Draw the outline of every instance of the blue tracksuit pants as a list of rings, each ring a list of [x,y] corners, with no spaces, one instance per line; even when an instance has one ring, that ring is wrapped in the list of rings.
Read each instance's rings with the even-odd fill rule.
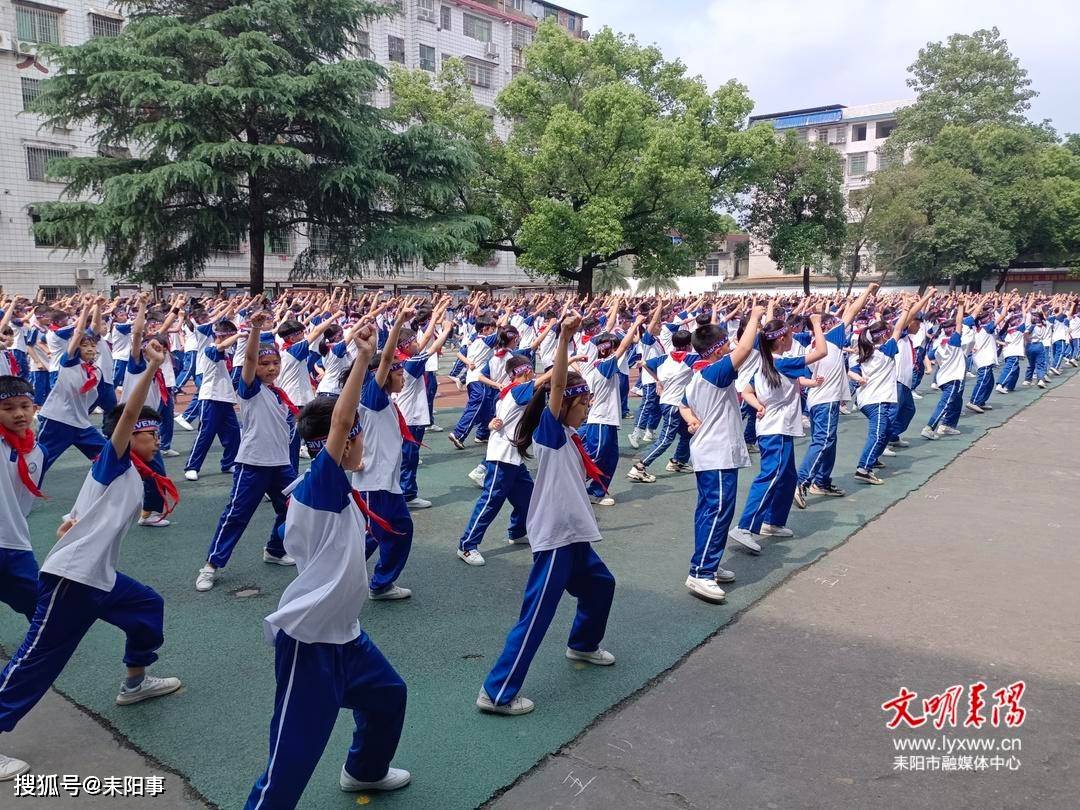
[[[97,427],[77,428],[56,420],[39,417],[39,428],[36,440],[43,452],[43,476],[64,451],[74,445],[87,459],[96,459],[107,440]]]
[[[963,395],[963,380],[954,380],[940,386],[940,396],[928,424],[929,428],[936,429],[942,422],[947,426],[955,428],[958,423]]]
[[[691,435],[688,427],[679,410],[678,406],[670,405],[661,405],[662,418],[659,433],[653,445],[641,461],[646,468],[664,453],[678,437],[678,443],[672,460],[681,463],[688,463],[690,456],[690,445]]]
[[[897,397],[896,410],[891,423],[888,440],[890,442],[899,440],[904,432],[908,429],[916,413],[916,406],[910,389],[902,383],[897,382]]]
[[[468,399],[458,423],[453,432],[458,439],[465,440],[475,425],[477,438],[484,439],[488,438],[490,432],[488,424],[493,417],[497,393],[493,388],[480,382],[472,382],[467,385]]]
[[[115,387],[122,388],[126,377],[126,373],[128,364],[128,360],[122,360],[118,359],[114,361],[113,380],[113,384]]]
[[[740,405],[741,414],[745,421],[744,428],[744,440],[746,444],[757,444],[756,415],[756,411],[744,402]]]
[[[609,486],[618,464],[619,456],[619,435],[617,426],[586,423],[578,431],[582,439],[585,450],[596,463],[602,474],[602,484],[590,480],[587,489],[591,497],[602,497]]]
[[[420,444],[423,440],[426,430],[426,426],[408,426],[416,442],[402,441],[402,460],[399,478],[399,485],[406,501],[416,498],[418,494],[418,469],[420,457]]]
[[[913,376],[911,390],[913,391],[917,390],[924,376],[924,363],[926,355],[926,346],[919,346],[915,351],[915,357],[913,367]]]
[[[620,395],[621,411],[621,417],[625,419],[630,416],[629,399],[629,392],[630,388],[628,375],[618,372],[618,378]]]
[[[276,685],[273,716],[270,725],[268,766],[253,786],[244,810],[291,810],[296,807],[326,747],[341,708],[352,709],[355,728],[345,763],[346,772],[360,781],[377,781],[386,775],[397,748],[403,726],[407,699],[407,686],[364,631],[348,644],[302,643],[279,631],[275,640],[275,669]]]
[[[190,381],[194,379],[195,363],[197,352],[193,351],[187,351],[182,353],[181,367],[176,377],[175,384],[175,390],[179,391]]]
[[[798,482],[804,484],[815,484],[821,487],[828,487],[832,482],[832,472],[835,465],[840,402],[817,404],[810,409],[811,430],[809,443],[798,473]]]
[[[694,522],[694,551],[690,561],[689,576],[697,578],[714,578],[726,546],[727,536],[734,515],[737,493],[738,469],[696,471],[696,478],[698,494]]]
[[[171,449],[171,444],[173,439],[175,426],[174,418],[175,414],[175,400],[174,396],[170,395],[169,399],[161,403],[158,410],[161,418],[161,426],[159,431],[160,445],[161,450],[166,450]]]
[[[989,399],[995,382],[993,365],[987,365],[978,368],[976,372],[977,378],[973,386],[970,402],[978,406],[985,405]]]
[[[265,547],[268,552],[276,557],[282,557],[285,553],[278,529],[285,524],[287,499],[283,491],[296,477],[295,467],[287,466],[263,466],[240,463],[236,465],[230,499],[221,516],[207,553],[207,561],[218,568],[224,567],[228,562],[240,538],[264,497],[268,496],[275,511],[275,520]]]
[[[360,493],[371,510],[389,523],[398,534],[388,532],[372,521],[368,522],[368,533],[366,539],[366,555],[369,559],[377,549],[380,557],[369,581],[369,589],[377,594],[391,588],[405,567],[413,540],[413,522],[403,494],[380,490]]]
[[[1059,370],[1065,356],[1067,340],[1057,340],[1052,343],[1051,349],[1052,353],[1051,369]]]
[[[163,600],[154,590],[117,571],[115,586],[108,592],[46,573],[39,574],[36,606],[27,635],[18,650],[0,674],[0,732],[10,732],[49,689],[95,621],[100,619],[121,629],[126,635],[124,662],[129,667],[148,666],[158,659],[156,652],[163,643]]]
[[[888,442],[897,411],[897,404],[885,402],[865,405],[859,409],[868,418],[868,431],[866,440],[857,465],[859,469],[871,470],[877,461]]]
[[[200,401],[198,397],[198,391],[201,386],[202,378],[202,374],[194,374],[194,382],[195,392],[182,415],[183,418],[190,423],[195,421],[199,418],[200,410]]]
[[[426,394],[429,411],[434,422],[434,403],[438,389],[438,375],[434,372],[425,372],[425,384]]]
[[[0,548],[0,600],[16,611],[26,616],[28,620],[33,618],[37,600],[38,568],[33,552],[28,550]]]
[[[44,404],[51,390],[50,373],[48,370],[36,370],[31,372],[34,389],[34,403],[40,407]]]
[[[1047,373],[1047,365],[1048,361],[1046,348],[1041,342],[1033,341],[1027,344],[1026,350],[1027,364],[1025,375],[1025,380],[1030,382],[1034,376],[1036,381],[1045,380]]]
[[[100,407],[104,413],[109,413],[118,405],[114,386],[109,382],[102,380],[98,382],[97,390],[98,398],[89,410],[93,411],[96,408]]]
[[[662,419],[656,383],[643,383],[641,387],[642,392],[640,405],[635,426],[640,431],[655,430]]]
[[[199,471],[216,436],[224,449],[220,465],[222,472],[230,472],[234,464],[240,440],[240,430],[235,408],[232,403],[210,400],[201,402],[199,431],[184,469]]]
[[[514,541],[525,537],[528,509],[533,489],[533,480],[525,464],[517,464],[489,460],[485,462],[486,470],[483,489],[477,501],[472,514],[459,541],[459,550],[466,551],[475,549],[480,545],[488,527],[508,499],[513,509],[509,521],[508,538]]]
[[[1002,367],[999,383],[1002,387],[1009,391],[1013,391],[1019,381],[1020,369],[1020,356],[1010,356],[1005,358]]]
[[[763,522],[775,526],[785,526],[789,515],[797,482],[797,474],[794,456],[794,437],[778,434],[758,435],[758,443],[761,453],[759,472],[751,485],[738,527],[759,534]]]
[[[582,542],[534,553],[519,619],[509,633],[502,651],[482,687],[496,705],[508,704],[519,692],[533,658],[553,618],[564,591],[578,600],[576,615],[569,636],[568,647],[581,652],[597,651],[604,635],[615,588],[615,579],[590,544]]]

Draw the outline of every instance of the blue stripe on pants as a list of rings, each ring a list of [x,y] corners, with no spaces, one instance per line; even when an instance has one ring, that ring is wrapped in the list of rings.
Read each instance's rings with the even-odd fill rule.
[[[468,399],[458,423],[453,432],[456,437],[462,440],[467,438],[472,429],[476,426],[477,438],[485,438],[489,436],[490,431],[488,424],[494,416],[494,405],[497,392],[492,388],[481,382],[472,382],[467,385]]]
[[[871,470],[883,451],[889,439],[890,432],[897,410],[896,403],[883,402],[863,406],[860,410],[868,418],[868,429],[867,438],[858,463],[858,469]]]
[[[698,493],[694,523],[694,551],[690,561],[689,575],[696,578],[714,578],[726,546],[727,535],[734,516],[738,477],[738,469],[700,471],[695,473]]]
[[[288,465],[276,466],[251,465],[241,463],[236,465],[230,499],[221,516],[207,553],[207,560],[218,569],[227,565],[236,545],[264,497],[268,495],[275,512],[275,520],[265,547],[268,552],[276,557],[283,557],[285,552],[278,529],[285,524],[287,501],[282,491],[292,483],[296,476],[295,469]]]
[[[897,441],[908,428],[916,413],[916,406],[910,389],[902,383],[897,382],[897,407],[890,426],[888,441]]]
[[[194,374],[194,382],[195,392],[187,407],[181,417],[190,423],[198,419],[200,411],[200,401],[198,397],[198,392],[202,382],[202,374]]]
[[[477,501],[469,521],[459,541],[459,549],[465,551],[476,549],[481,543],[487,528],[501,509],[505,501],[509,500],[513,509],[509,521],[508,538],[515,540],[525,536],[528,509],[533,489],[533,481],[526,465],[489,460],[485,462],[486,470],[483,489]]]
[[[1025,381],[1031,381],[1034,373],[1035,380],[1045,380],[1047,372],[1047,352],[1045,346],[1040,342],[1033,341],[1027,345],[1026,351],[1027,365],[1025,376]]]
[[[649,452],[640,461],[646,468],[664,453],[677,437],[679,441],[672,460],[682,463],[688,463],[690,456],[690,445],[691,435],[678,407],[673,405],[661,405],[662,417],[659,434]]]
[[[38,569],[33,552],[28,550],[0,548],[0,600],[16,611],[32,619],[36,608],[38,585]]]
[[[1053,341],[1051,349],[1052,353],[1052,358],[1051,367],[1055,370],[1060,370],[1060,366],[1065,355],[1066,341],[1064,340]]]
[[[831,475],[835,465],[840,402],[817,404],[810,409],[811,432],[808,446],[798,473],[798,482],[805,484],[815,484],[821,487],[828,487],[832,481]]]
[[[326,747],[341,708],[352,709],[355,727],[345,765],[345,770],[358,781],[376,781],[386,776],[401,737],[407,701],[407,686],[365,632],[348,644],[300,643],[280,630],[275,640],[275,672],[276,684],[273,716],[270,725],[268,765],[253,787],[245,805],[246,810],[291,810],[296,807]]]
[[[943,422],[949,426],[948,418],[954,408],[953,402],[957,402],[956,409],[958,413],[959,403],[962,397],[962,381],[954,380],[940,386],[940,395],[927,426],[934,430]]]
[[[200,471],[216,435],[222,445],[223,451],[220,467],[223,472],[230,472],[235,460],[240,441],[240,430],[235,408],[232,403],[211,400],[201,401],[200,420],[197,436],[184,469]]]
[[[417,442],[412,442],[402,439],[402,459],[399,480],[399,485],[407,502],[418,496],[418,469],[420,458],[420,444],[423,440],[427,426],[409,426],[410,431]]]
[[[738,527],[759,534],[763,522],[776,526],[785,526],[790,510],[797,481],[797,475],[794,458],[794,437],[776,434],[758,435],[758,443],[761,453],[759,471],[751,485]]]
[[[642,383],[641,401],[635,425],[638,429],[642,431],[655,429],[659,424],[661,419],[661,413],[656,383]]]
[[[370,591],[378,593],[390,589],[401,573],[408,559],[413,539],[413,524],[411,515],[402,494],[380,490],[361,493],[371,510],[390,524],[397,533],[388,532],[369,520],[366,541],[366,555],[369,559],[378,548],[379,560],[375,567],[369,582]]]
[[[576,615],[569,636],[568,646],[577,651],[588,652],[597,651],[604,635],[615,588],[615,579],[589,543],[573,543],[566,546],[534,553],[519,619],[509,633],[502,651],[484,683],[484,690],[494,703],[501,705],[509,704],[519,692],[533,658],[554,616],[564,590],[578,600]]]
[[[994,369],[993,364],[977,368],[977,378],[972,391],[970,402],[978,406],[985,405],[990,397],[995,382],[993,373]]]
[[[1020,369],[1020,356],[1009,356],[1004,359],[999,384],[1008,391],[1013,391],[1019,379]]]
[[[578,432],[582,439],[585,450],[596,463],[602,473],[602,484],[590,480],[587,489],[591,497],[602,497],[610,483],[618,464],[619,456],[619,439],[617,426],[585,423]]]

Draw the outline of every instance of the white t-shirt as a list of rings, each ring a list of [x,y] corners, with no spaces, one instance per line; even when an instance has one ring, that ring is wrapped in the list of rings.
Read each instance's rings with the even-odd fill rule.
[[[237,389],[240,409],[241,435],[236,461],[243,464],[270,467],[291,466],[290,447],[296,428],[292,413],[278,395],[263,384],[257,377],[248,385],[241,376]]]
[[[126,361],[130,358],[132,325],[129,321],[125,323],[114,323],[111,328],[109,338],[112,348],[112,353],[114,360]]]
[[[809,367],[813,376],[824,378],[822,385],[808,389],[807,396],[807,408],[844,401],[847,397],[848,388],[843,349],[846,344],[846,326],[842,323],[829,330],[825,335],[827,355],[813,364]]]
[[[897,375],[897,383],[911,390],[914,377],[915,356],[914,356],[915,348],[910,336],[905,333],[897,342],[898,350],[894,358]]]
[[[757,348],[759,340],[756,337],[754,346],[744,364],[739,368],[735,384],[735,391],[740,394],[758,372],[761,363],[760,354]]]
[[[961,336],[958,332],[946,337],[942,335],[936,340],[935,354],[937,369],[935,380],[939,386],[955,381],[964,379],[966,371],[966,356],[961,344]]]
[[[166,366],[170,366],[171,362],[167,361],[159,368],[149,386],[144,404],[160,412],[163,399],[162,394],[163,387],[167,396],[171,387],[165,373]],[[125,383],[118,401],[122,404],[128,400],[129,396],[142,376],[149,371],[144,357],[137,362],[129,358],[127,371],[125,377]]]
[[[856,371],[868,381],[858,389],[858,404],[860,408],[868,405],[886,403],[894,403],[898,402],[897,387],[897,367],[894,359],[899,351],[898,343],[891,338],[876,348],[869,358],[856,366]]]
[[[494,345],[498,337],[497,332],[487,336],[475,338],[468,346],[465,355],[475,366],[466,372],[466,384],[478,382],[483,370],[494,354]]]
[[[1007,330],[1002,338],[1004,345],[1002,352],[1002,357],[1024,357],[1026,353],[1024,337],[1025,327],[1021,324],[1019,327]]]
[[[81,362],[78,354],[73,358],[63,352],[56,382],[39,412],[41,417],[60,422],[79,429],[84,429],[91,426],[88,416],[89,410],[98,397],[96,385],[84,393],[80,390],[89,379],[89,373]],[[101,369],[94,365],[92,373],[99,381],[102,374]]]
[[[495,418],[502,421],[503,425],[500,429],[491,431],[487,447],[486,460],[520,465],[524,462],[519,452],[511,442],[516,435],[521,416],[535,390],[535,383],[531,382],[516,384],[501,392],[495,408]]]
[[[593,398],[586,420],[588,424],[621,425],[621,406],[619,384],[617,373],[617,360],[613,356],[603,360],[596,360],[584,365],[582,375],[589,386]]]
[[[695,363],[695,372],[686,390],[684,401],[702,425],[693,435],[690,444],[692,466],[697,471],[730,469],[750,466],[750,460],[743,437],[739,400],[735,389],[737,374],[728,355],[714,363]]]
[[[996,365],[998,359],[997,350],[997,341],[993,326],[989,327],[976,329],[973,338],[973,360],[977,368]]]
[[[324,374],[320,380],[317,389],[318,394],[339,394],[342,387],[342,375],[348,370],[356,356],[355,343],[342,341],[333,345],[323,357]]]
[[[804,435],[801,417],[801,403],[797,378],[809,375],[805,360],[801,357],[783,357],[774,359],[774,366],[779,375],[776,384],[771,383],[761,369],[750,382],[758,399],[765,407],[765,414],[756,420],[756,428],[758,435],[779,435],[800,437]]]
[[[0,451],[3,455],[3,468],[0,472],[0,548],[27,551],[32,551],[29,529],[26,518],[33,506],[36,499],[23,482],[18,473],[17,453],[0,438]],[[26,461],[29,474],[35,484],[40,484],[43,468],[43,452],[37,444],[26,455]]]
[[[392,396],[393,400],[404,416],[407,425],[425,427],[431,424],[431,416],[427,399],[425,379],[428,355],[422,352],[404,361],[403,375],[404,383],[402,391]]]
[[[213,325],[209,323],[206,324],[197,325],[194,332],[196,345],[195,370],[196,375],[203,376],[211,362],[204,351],[213,344]]]
[[[122,540],[141,512],[144,489],[142,479],[131,463],[130,449],[118,458],[111,442],[107,442],[84,481],[73,507],[65,518],[77,521],[54,546],[41,566],[41,571],[105,591],[111,591],[116,582],[116,567]]]
[[[307,365],[309,353],[317,350],[317,342],[310,344],[304,340],[299,340],[281,351],[278,384],[286,393],[291,401],[299,408],[314,400],[315,394],[310,378]]]
[[[353,487],[361,492],[384,491],[400,495],[400,474],[403,440],[396,407],[385,390],[378,386],[374,373],[369,371],[366,376],[361,395],[359,413],[364,436],[363,459],[363,470],[352,473]]]
[[[227,360],[230,356],[227,351],[222,353],[213,344],[202,351],[208,362],[202,376],[202,383],[199,390],[198,399],[202,401],[214,401],[230,403],[237,403],[236,394]]]
[[[669,355],[647,361],[645,367],[651,371],[660,389],[659,405],[678,406],[682,403],[686,388],[694,374],[693,365],[698,359],[698,355],[682,351],[672,351]]]
[[[307,472],[295,481],[287,491],[291,496],[285,522],[284,546],[287,554],[296,560],[297,574],[282,593],[277,609],[264,619],[264,637],[272,645],[279,630],[302,643],[347,644],[360,634],[359,615],[367,595],[367,579],[365,544],[366,521],[355,501],[345,471],[323,450],[316,456]]]
[[[585,466],[573,437],[574,431],[557,420],[548,408],[544,408],[539,424],[534,434],[533,449],[538,461],[538,465],[526,523],[531,550],[535,552],[555,549],[579,542],[595,542],[602,539],[585,484]]]

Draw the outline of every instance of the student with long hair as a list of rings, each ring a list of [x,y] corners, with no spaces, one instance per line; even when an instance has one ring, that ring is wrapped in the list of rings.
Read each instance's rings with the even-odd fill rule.
[[[965,311],[964,302],[957,302],[954,324],[943,324],[935,346],[935,357],[937,368],[935,380],[940,390],[939,400],[926,427],[919,434],[932,441],[942,436],[959,434],[957,427],[961,406],[966,368],[961,332]]]
[[[535,444],[538,461],[536,478],[528,509],[527,528],[533,559],[519,619],[509,633],[503,650],[484,683],[475,704],[484,712],[507,715],[526,714],[534,709],[534,702],[519,694],[531,662],[553,618],[564,590],[577,598],[578,606],[565,655],[568,659],[603,666],[613,665],[615,657],[601,647],[615,588],[615,580],[591,545],[602,539],[585,485],[586,476],[597,480],[602,474],[584,449],[577,432],[591,403],[588,386],[580,375],[568,372],[568,347],[581,319],[572,315],[561,323],[550,383],[537,388],[521,416],[513,443],[525,458]]]

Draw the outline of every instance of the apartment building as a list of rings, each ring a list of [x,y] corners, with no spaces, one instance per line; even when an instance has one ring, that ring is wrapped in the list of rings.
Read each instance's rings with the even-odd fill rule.
[[[52,68],[36,54],[39,43],[78,44],[93,37],[118,35],[124,23],[122,14],[104,0],[0,0],[0,121],[0,200],[0,285],[5,293],[31,294],[44,285],[47,294],[65,294],[78,289],[108,291],[117,283],[103,273],[100,250],[84,256],[33,238],[34,203],[57,198],[64,186],[45,178],[45,164],[59,156],[91,156],[97,153],[90,129],[43,128],[41,117],[24,112]],[[495,97],[524,66],[524,50],[532,40],[539,21],[552,18],[571,35],[586,38],[585,16],[569,9],[537,0],[382,0],[397,13],[374,20],[359,44],[363,55],[384,65],[436,71],[447,58],[463,59],[477,102],[491,110],[499,133],[505,137],[510,125],[494,116]],[[494,287],[521,286],[532,283],[510,253],[499,253],[486,266],[454,261],[430,270],[421,266],[404,267],[390,274],[371,274],[349,279],[359,285],[409,285],[471,286],[487,283]],[[214,255],[192,289],[246,286],[248,272],[247,243],[243,239]],[[318,234],[284,233],[268,238],[265,274],[268,288],[286,285],[294,257]],[[375,103],[389,104],[389,95],[382,90]]]

